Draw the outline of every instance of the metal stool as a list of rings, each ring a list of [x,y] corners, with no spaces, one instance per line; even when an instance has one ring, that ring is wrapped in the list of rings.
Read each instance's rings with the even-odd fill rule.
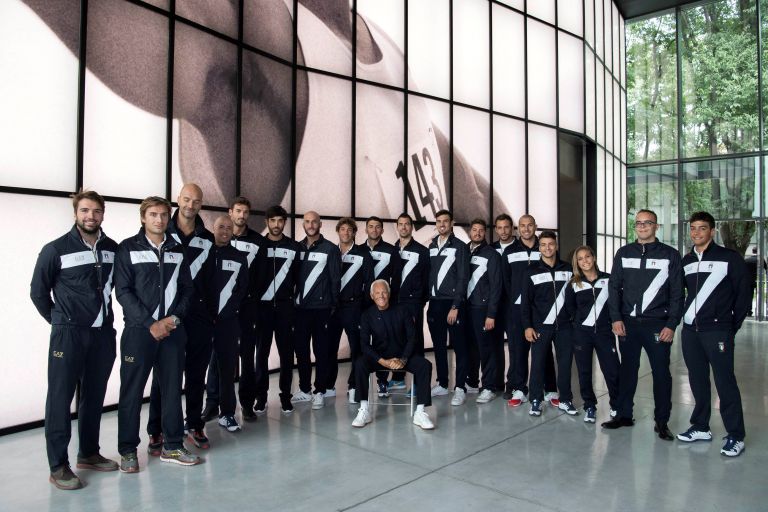
[[[369,376],[369,386],[368,401],[371,406],[380,404],[394,406],[410,406],[410,416],[412,417],[415,411],[416,401],[415,397],[416,393],[415,383],[413,381],[413,377],[410,373],[406,372],[406,381],[409,375],[411,380],[410,395],[410,399],[409,403],[394,403],[391,401],[385,403],[375,400],[377,393],[378,392],[373,389],[376,388],[374,378],[376,372],[372,372]],[[389,396],[407,396],[408,392],[404,391],[405,392],[390,392]]]

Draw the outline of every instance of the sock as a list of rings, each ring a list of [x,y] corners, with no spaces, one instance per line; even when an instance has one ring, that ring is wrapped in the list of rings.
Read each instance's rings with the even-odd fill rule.
[[[360,409],[364,410],[368,410],[368,400],[361,400],[360,403]]]
[[[424,405],[422,404],[418,404],[416,408],[416,412],[418,413],[420,412],[424,412]]]

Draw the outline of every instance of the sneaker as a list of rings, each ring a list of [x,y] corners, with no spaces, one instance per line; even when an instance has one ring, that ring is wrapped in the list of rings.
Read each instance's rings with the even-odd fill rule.
[[[434,397],[440,396],[444,396],[449,394],[449,390],[447,388],[440,386],[442,385],[437,384],[431,388],[431,396]]]
[[[257,420],[257,416],[256,412],[253,407],[243,406],[242,409],[242,415],[243,421],[248,422],[252,422]],[[266,404],[264,408],[266,411]]]
[[[83,457],[85,458],[78,457],[76,467],[80,469],[87,469],[105,472],[109,472],[118,470],[119,466],[117,462],[104,457],[98,453],[89,457]]]
[[[514,391],[512,390],[505,390],[503,393],[503,399],[508,401],[512,399],[513,397]]]
[[[535,399],[530,402],[531,403],[529,413],[530,416],[541,416],[542,410],[542,404],[540,400],[535,400]]]
[[[596,408],[594,407],[587,407],[585,410],[584,422],[589,423],[595,423],[596,421]]]
[[[235,416],[221,416],[218,421],[219,426],[223,427],[229,432],[237,432],[241,430],[241,428],[234,417]]]
[[[558,408],[559,409],[566,412],[566,414],[573,416],[578,414],[578,411],[573,404],[572,401],[559,401]]]
[[[477,394],[480,392],[479,387],[475,387],[468,385],[470,384],[465,384],[466,392],[466,394]]]
[[[711,431],[698,431],[695,427],[691,426],[688,430],[684,432],[677,435],[677,439],[684,442],[707,441],[712,441],[712,435]]]
[[[207,404],[204,409],[202,413],[201,418],[206,423],[218,418],[219,416],[219,407],[209,404]]]
[[[496,398],[496,394],[492,391],[488,389],[484,389],[479,395],[476,401],[477,403],[482,404],[488,403]]]
[[[426,411],[415,411],[413,418],[413,424],[418,426],[424,430],[429,430],[434,429],[434,425]]]
[[[352,426],[357,428],[361,428],[372,422],[372,418],[370,413],[368,409],[359,408],[356,418],[352,421]]]
[[[300,390],[292,396],[291,401],[295,403],[298,402],[308,402],[313,400],[312,395],[310,395],[310,394]]]
[[[724,439],[726,440],[725,443],[720,451],[721,454],[730,457],[735,457],[740,455],[745,449],[745,444],[743,441],[739,441],[727,435]]]
[[[354,388],[348,390],[347,394],[348,398],[348,403],[351,404],[357,404],[358,402],[356,399],[356,393]]]
[[[261,399],[257,399],[255,405],[253,409],[256,414],[263,414],[266,412],[268,405],[267,400],[264,398],[259,398]]]
[[[393,380],[388,382],[388,388],[391,390],[401,390],[406,389],[406,384],[404,380]]]
[[[68,464],[66,464],[57,470],[50,473],[49,481],[57,488],[63,490],[75,490],[83,487],[81,480],[72,471]]]
[[[336,392],[335,388],[330,388],[332,389],[327,389],[324,394],[325,398],[329,398],[336,397]]]
[[[147,450],[149,455],[155,457],[160,456],[163,446],[163,442],[164,442],[162,433],[157,435],[150,435]]]
[[[191,466],[200,464],[204,461],[199,457],[191,453],[184,448],[179,448],[181,449],[169,450],[163,449],[160,458],[161,462],[166,462],[173,463],[185,466]]]
[[[462,388],[456,387],[454,391],[454,395],[451,401],[451,406],[459,406],[464,404],[466,400],[466,393]]]
[[[547,392],[544,397],[544,401],[549,403],[551,406],[556,408],[559,407],[560,403],[559,397],[558,393],[554,392]]]
[[[527,402],[527,398],[525,394],[520,390],[515,390],[512,395],[511,399],[508,400],[508,405],[512,407],[520,407],[523,403]]]
[[[209,440],[205,434],[203,429],[190,429],[188,436],[189,441],[193,443],[197,448],[202,449],[208,449],[210,446]],[[167,450],[162,450],[161,455],[162,458],[162,453]]]
[[[119,471],[125,473],[135,473],[139,472],[139,464],[136,452],[132,452],[127,454],[122,455],[120,464]]]
[[[313,394],[312,404],[311,408],[314,410],[322,409],[324,406],[324,397],[323,393],[317,393]]]
[[[613,409],[611,409],[610,412],[610,416],[611,418],[615,418],[617,415],[617,410]]]
[[[377,391],[378,395],[379,398],[383,398],[391,396],[390,395],[388,389],[387,383],[385,382],[379,382]]]
[[[281,409],[284,414],[288,414],[292,413],[294,409],[291,400],[290,396],[282,396],[282,394],[280,398],[281,404]]]

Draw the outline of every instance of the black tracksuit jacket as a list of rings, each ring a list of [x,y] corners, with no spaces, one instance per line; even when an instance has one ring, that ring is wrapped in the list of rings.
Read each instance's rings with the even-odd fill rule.
[[[428,301],[429,293],[430,258],[428,248],[413,239],[404,247],[400,247],[400,239],[396,242],[395,246],[401,260],[400,275],[394,279],[398,285],[398,294],[397,299],[399,303],[413,303],[423,305]]]
[[[308,247],[306,238],[301,242],[300,267],[297,289],[296,303],[299,308],[306,309],[316,309],[335,308],[338,303],[341,275],[341,255],[338,247],[320,235],[319,239]]]
[[[340,305],[359,304],[363,304],[370,293],[370,286],[374,279],[373,274],[373,269],[375,262],[371,256],[369,249],[362,245],[353,245],[348,252],[341,256],[341,273],[339,303]]]
[[[285,235],[279,240],[275,242],[266,237],[262,259],[257,270],[258,293],[261,301],[274,303],[292,301],[296,298],[296,290],[300,269],[300,258],[301,248],[300,244],[291,238]]]
[[[258,293],[259,277],[259,271],[264,261],[264,255],[266,243],[265,237],[251,228],[246,227],[246,229],[242,235],[233,235],[231,242],[232,246],[246,255],[248,269],[246,273],[248,274],[248,288],[245,296],[243,302],[253,303],[259,301],[260,297]]]
[[[467,292],[467,298],[470,308],[477,308],[487,307],[486,318],[497,318],[498,306],[501,299],[503,285],[501,277],[501,255],[483,240],[474,250],[470,249],[470,274]]]
[[[178,207],[170,220],[167,230],[174,240],[182,245],[185,258],[187,262],[195,291],[189,313],[211,320],[210,312],[213,306],[205,303],[207,296],[204,283],[210,281],[209,273],[213,272],[213,266],[207,264],[209,255],[214,243],[213,234],[207,230],[201,217],[197,215],[195,219],[195,229],[191,236],[186,236],[178,229],[176,223],[179,212]]]
[[[572,317],[572,323],[575,328],[596,333],[610,333],[612,328],[607,302],[609,293],[609,274],[599,270],[596,281],[582,280],[579,284],[573,283],[568,284],[565,295],[565,303]]]
[[[533,247],[529,248],[518,238],[511,245],[507,247],[502,256],[502,279],[504,283],[506,296],[510,304],[520,305],[522,297],[522,287],[526,272],[530,267],[538,264],[540,258],[538,238],[536,237]]]
[[[572,276],[572,266],[558,258],[552,268],[541,260],[526,271],[522,286],[521,313],[523,328],[546,329],[553,329],[557,330],[570,326],[570,315],[568,309],[564,307],[565,299],[565,290]]]
[[[219,247],[214,245],[209,254],[209,262],[213,268],[208,277],[208,281],[204,283],[206,298],[204,302],[208,305],[210,317],[216,321],[228,319],[237,318],[241,304],[248,292],[249,287],[248,254],[230,245]]]
[[[464,303],[469,277],[469,261],[470,257],[468,246],[451,233],[441,250],[438,246],[439,235],[433,238],[429,247],[430,259],[429,291],[431,300],[450,300],[452,308],[459,308]]]

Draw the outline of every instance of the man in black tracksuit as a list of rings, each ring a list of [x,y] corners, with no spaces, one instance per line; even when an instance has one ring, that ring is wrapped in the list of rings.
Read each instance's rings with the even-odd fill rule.
[[[636,215],[635,227],[637,241],[620,248],[615,255],[610,278],[609,310],[614,332],[619,337],[621,358],[617,418],[602,424],[606,428],[612,429],[633,425],[633,399],[637,385],[641,349],[645,349],[651,365],[653,380],[655,430],[661,439],[672,441],[673,437],[667,426],[671,411],[672,380],[669,368],[670,360],[670,351],[675,329],[682,315],[683,297],[683,284],[680,255],[675,249],[658,241],[655,234],[658,227],[656,214],[648,210],[640,210]]]
[[[232,246],[246,255],[248,270],[248,287],[247,292],[240,305],[240,348],[241,366],[239,390],[243,419],[247,421],[255,421],[254,404],[256,400],[254,358],[258,335],[257,323],[259,298],[258,289],[258,271],[263,254],[265,239],[260,233],[248,227],[247,222],[250,212],[250,200],[241,196],[233,199],[230,204],[229,216],[233,223]],[[202,415],[205,422],[219,417],[219,397],[217,365],[215,346],[208,372],[206,391],[206,404]]]
[[[339,302],[329,321],[329,351],[328,358],[329,366],[328,379],[326,383],[326,397],[331,392],[335,393],[335,384],[338,374],[338,353],[342,331],[346,332],[350,350],[351,368],[347,383],[350,404],[357,402],[354,395],[355,385],[355,363],[360,354],[360,318],[365,300],[368,295],[370,286],[373,281],[373,273],[374,261],[368,248],[363,245],[355,245],[355,237],[357,226],[354,219],[346,217],[339,220],[336,227],[339,238],[339,248],[341,255],[341,274]]]
[[[312,409],[319,409],[323,407],[330,366],[328,359],[330,341],[328,329],[329,320],[334,309],[338,304],[341,276],[341,255],[338,247],[320,235],[321,220],[316,212],[311,211],[304,214],[303,225],[306,236],[301,242],[300,271],[297,287],[297,320],[295,330],[295,344],[296,358],[299,370],[299,384],[302,401],[307,401],[304,397],[310,393],[311,375],[310,340],[315,358],[315,389],[312,398]]]
[[[104,212],[104,199],[94,191],[82,191],[72,197],[76,223],[68,233],[44,246],[37,259],[30,287],[30,296],[39,313],[51,326],[48,360],[48,387],[45,416],[45,432],[51,483],[63,490],[79,489],[83,484],[69,467],[68,446],[71,436],[71,405],[77,382],[81,382],[78,412],[79,447],[76,467],[104,471],[116,471],[118,464],[99,455],[99,438],[101,414],[108,381],[115,359],[116,345],[111,298],[114,262],[117,244],[100,230]]]
[[[178,206],[168,226],[168,234],[181,246],[188,264],[195,291],[185,322],[187,341],[185,349],[184,388],[186,407],[185,430],[189,431],[189,438],[198,448],[205,449],[209,447],[209,441],[204,431],[204,423],[202,419],[205,385],[205,374],[211,359],[213,330],[212,306],[206,303],[209,297],[206,287],[214,270],[208,259],[214,241],[212,233],[206,229],[199,212],[202,206],[203,194],[200,188],[194,184],[186,184],[181,190],[177,200]],[[153,375],[153,383],[150,397],[150,409],[147,431],[151,438],[149,450],[151,455],[158,455],[161,447],[160,443],[162,396],[157,381]]]
[[[140,212],[143,225],[138,234],[123,241],[119,246],[115,266],[115,295],[123,310],[125,325],[121,339],[121,382],[118,413],[118,450],[122,456],[120,470],[127,473],[139,472],[136,450],[139,443],[139,424],[143,393],[150,371],[154,371],[163,401],[161,412],[161,429],[163,441],[160,460],[185,465],[199,464],[201,460],[187,451],[183,445],[183,419],[181,405],[181,390],[187,337],[184,326],[194,291],[188,262],[182,245],[166,234],[170,213],[170,203],[163,198],[149,197],[141,203]]]
[[[436,226],[438,233],[429,246],[430,256],[430,266],[429,287],[430,299],[427,320],[434,348],[438,383],[431,389],[432,396],[443,396],[448,394],[449,374],[447,348],[448,334],[455,352],[456,362],[454,400],[462,404],[466,393],[465,383],[468,371],[468,357],[464,327],[466,315],[465,300],[469,274],[469,248],[453,234],[453,216],[449,210],[442,210],[436,213]]]
[[[551,351],[554,343],[557,357],[557,383],[559,394],[558,408],[573,416],[578,413],[572,402],[571,379],[572,349],[572,329],[569,311],[564,307],[566,286],[572,277],[571,265],[557,258],[557,241],[555,233],[551,231],[544,231],[539,238],[539,245],[541,260],[527,270],[522,286],[521,317],[526,339],[531,345],[530,398],[531,404],[529,415],[537,416],[541,414],[544,397],[544,387],[546,354]]]
[[[712,437],[709,426],[711,411],[711,385],[709,376],[711,367],[720,401],[720,411],[727,434],[721,454],[731,457],[738,456],[744,449],[745,430],[740,392],[734,372],[734,360],[735,336],[747,314],[752,301],[750,278],[744,260],[737,252],[714,243],[715,219],[708,212],[697,212],[690,217],[690,234],[694,247],[682,260],[687,295],[684,308],[682,338],[682,351],[688,370],[690,386],[695,400],[695,406],[690,419],[691,427],[685,432],[677,435],[678,439],[685,442],[710,441]]]
[[[294,302],[300,269],[299,258],[301,247],[297,242],[283,233],[288,214],[283,207],[276,205],[268,208],[266,212],[266,226],[268,231],[258,272],[258,295],[260,299],[258,322],[258,342],[256,350],[255,385],[255,393],[258,404],[266,404],[269,390],[269,356],[274,338],[280,361],[279,378],[281,409],[286,414],[293,411],[291,390],[294,364],[294,329],[295,315]]]
[[[498,359],[498,345],[503,345],[503,341],[498,335],[496,320],[502,290],[501,269],[501,256],[486,241],[486,222],[482,219],[474,219],[470,227],[470,276],[467,290],[468,318],[466,325],[466,333],[470,352],[479,353],[479,365],[475,355],[468,372],[470,382],[478,380],[478,366],[482,365],[482,387],[476,403],[488,403],[496,397],[496,374],[499,363]],[[503,358],[500,365],[503,370]]]
[[[504,333],[508,330],[510,302],[507,296],[508,292],[508,273],[504,268],[507,264],[507,257],[515,240],[513,219],[507,214],[503,213],[497,216],[494,221],[494,230],[498,238],[491,246],[501,256],[502,272],[502,282],[503,286],[496,319],[496,335],[500,337],[502,342],[497,348],[496,358],[498,365],[496,376],[496,390],[503,390],[503,396],[505,400],[511,400],[514,389],[507,389],[505,385],[505,374]],[[506,345],[510,364],[509,369],[510,377],[506,379],[511,385],[511,373],[513,369],[512,363],[514,359],[511,337],[511,332],[507,332],[507,336],[510,340]],[[522,337],[522,329],[518,330]]]
[[[213,222],[215,244],[209,256],[213,270],[210,274],[210,280],[205,285],[206,301],[214,324],[213,335],[213,345],[216,357],[219,380],[221,411],[218,424],[231,432],[239,431],[240,427],[234,417],[236,405],[234,381],[238,357],[238,340],[241,334],[240,325],[240,306],[249,289],[248,257],[246,252],[237,249],[231,245],[233,229],[233,223],[229,216],[222,215]]]

